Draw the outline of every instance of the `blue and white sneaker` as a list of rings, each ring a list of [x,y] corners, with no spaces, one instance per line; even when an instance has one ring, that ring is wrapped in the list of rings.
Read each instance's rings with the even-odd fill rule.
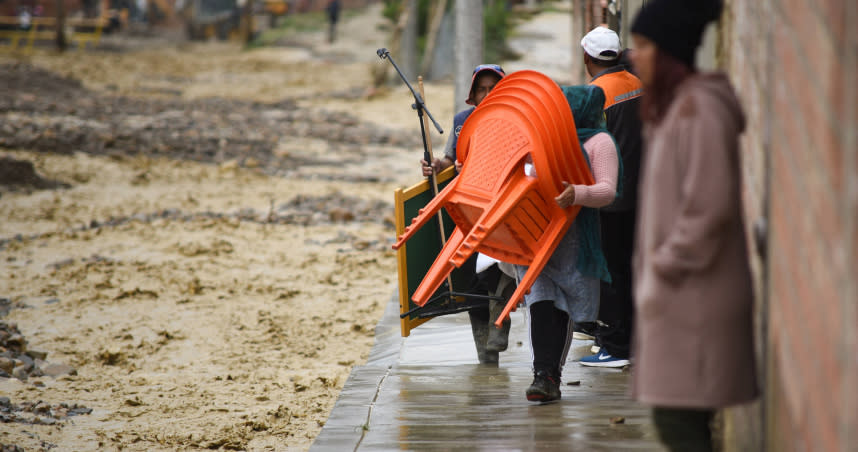
[[[600,349],[600,352],[593,355],[582,358],[579,360],[579,364],[590,367],[598,367],[619,368],[627,366],[630,364],[629,359],[619,358],[614,357],[605,351]]]

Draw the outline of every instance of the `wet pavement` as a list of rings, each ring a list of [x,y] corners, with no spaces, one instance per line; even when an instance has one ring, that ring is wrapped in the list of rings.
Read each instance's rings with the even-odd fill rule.
[[[664,451],[657,442],[647,409],[629,399],[627,392],[630,376],[628,370],[585,368],[574,361],[588,354],[593,341],[575,341],[564,370],[561,401],[540,405],[527,401],[523,393],[532,380],[531,359],[525,316],[521,309],[513,314],[509,350],[502,353],[498,367],[479,365],[466,313],[436,318],[414,330],[409,338],[400,337],[397,301],[393,298],[376,330],[376,343],[366,364],[354,368],[327,422],[311,447],[310,451],[445,451],[458,449],[472,451]]]

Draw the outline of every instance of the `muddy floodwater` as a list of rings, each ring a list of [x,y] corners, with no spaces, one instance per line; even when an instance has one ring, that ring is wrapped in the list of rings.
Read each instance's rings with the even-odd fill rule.
[[[226,43],[175,43],[165,39],[106,37],[103,50],[57,54],[47,51],[0,57],[0,159],[29,162],[32,176],[0,183],[0,444],[31,450],[306,450],[321,429],[352,367],[365,361],[373,342],[373,331],[396,285],[391,198],[394,188],[419,181],[420,134],[407,91],[395,85],[372,90],[370,73],[387,33],[377,5],[342,22],[342,39],[332,46],[312,30],[294,39],[293,46],[248,50]],[[452,121],[452,87],[443,82],[427,85],[427,100],[442,99],[432,111],[443,124]]]

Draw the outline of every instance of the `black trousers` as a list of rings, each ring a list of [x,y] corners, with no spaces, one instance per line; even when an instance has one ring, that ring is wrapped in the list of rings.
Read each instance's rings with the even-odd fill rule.
[[[652,414],[654,423],[660,439],[670,452],[709,452],[713,450],[710,424],[715,412],[708,410],[680,409],[655,407]]]
[[[531,344],[534,358],[533,365],[534,372],[545,371],[559,379],[562,373],[562,369],[571,339],[571,322],[567,313],[554,307],[554,302],[550,300],[543,300],[532,304],[529,308],[530,316],[530,322]]]
[[[636,217],[636,210],[621,212],[612,212],[600,211],[600,225],[603,250],[612,279],[611,283],[601,282],[599,320],[607,326],[600,325],[596,333],[597,341],[604,351],[617,358],[629,359],[634,315],[634,308],[632,286],[632,273],[631,262],[634,249],[634,240]]]

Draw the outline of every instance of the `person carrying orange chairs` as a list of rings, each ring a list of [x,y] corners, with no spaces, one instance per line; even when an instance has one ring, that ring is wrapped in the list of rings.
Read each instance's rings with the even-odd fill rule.
[[[573,323],[595,321],[598,313],[600,280],[610,281],[611,277],[601,247],[598,213],[596,209],[610,204],[617,196],[619,179],[622,170],[617,148],[613,138],[605,128],[603,109],[605,98],[603,90],[596,86],[569,86],[561,88],[571,108],[582,151],[586,156],[595,181],[594,185],[573,185],[565,183],[566,187],[554,200],[563,208],[575,205],[584,206],[525,296],[525,303],[529,311],[534,380],[526,392],[526,399],[535,402],[549,402],[560,399],[560,378],[571,341]],[[526,272],[527,266],[515,266],[520,279]]]
[[[458,136],[466,120],[480,103],[506,74],[498,64],[481,64],[474,69],[467,103],[474,106],[461,111],[454,116],[453,127],[445,147],[444,158],[434,159],[431,166],[425,160],[421,160],[423,175],[428,176],[434,172],[438,173],[455,163],[457,172],[462,168],[456,157]],[[504,322],[502,328],[498,329],[493,324],[505,306],[505,300],[491,300],[488,307],[472,309],[468,311],[479,362],[485,364],[497,364],[499,360],[499,352],[507,350],[510,325],[509,318]],[[474,281],[469,291],[475,290],[506,299],[511,295],[516,286],[514,277],[502,271],[501,267],[508,268],[508,273],[514,273],[512,267],[502,263],[495,263],[483,256],[475,254],[463,267],[470,269],[474,274]]]

